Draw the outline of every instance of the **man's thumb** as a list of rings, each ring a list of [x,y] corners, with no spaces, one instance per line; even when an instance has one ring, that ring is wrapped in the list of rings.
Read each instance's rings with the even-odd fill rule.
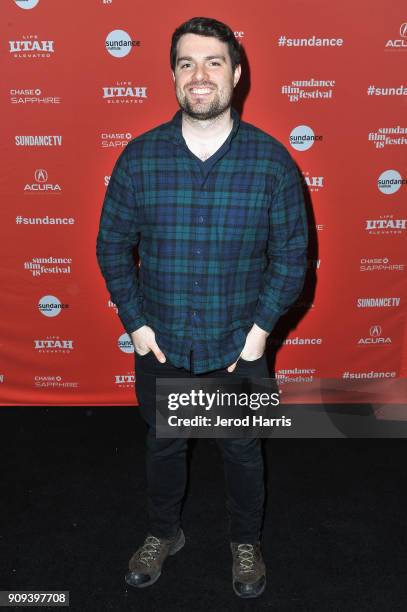
[[[235,362],[230,366],[227,369],[228,372],[233,372],[236,367],[237,361]]]
[[[164,363],[166,360],[166,358],[164,354],[158,346],[159,345],[155,345],[153,349],[155,355],[159,362]]]

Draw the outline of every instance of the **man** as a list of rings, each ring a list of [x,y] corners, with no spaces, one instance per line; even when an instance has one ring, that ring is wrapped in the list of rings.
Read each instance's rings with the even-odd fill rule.
[[[173,119],[133,139],[120,156],[113,171],[104,202],[97,243],[99,265],[122,322],[134,344],[139,410],[149,426],[146,444],[149,531],[144,543],[131,558],[125,582],[134,587],[150,586],[159,578],[166,556],[175,554],[186,543],[179,518],[186,482],[186,439],[157,438],[155,432],[155,382],[157,377],[269,376],[265,354],[266,340],[280,316],[288,309],[301,292],[306,268],[307,226],[299,173],[287,150],[276,139],[241,119],[231,105],[233,91],[241,75],[240,48],[230,28],[214,19],[194,18],[181,25],[173,34],[170,56],[175,92],[180,108]],[[259,543],[264,501],[263,463],[260,439],[217,439],[223,454],[230,528],[233,588],[239,597],[258,597],[264,590],[267,577]],[[140,258],[139,270],[134,265],[133,250],[137,244]]]

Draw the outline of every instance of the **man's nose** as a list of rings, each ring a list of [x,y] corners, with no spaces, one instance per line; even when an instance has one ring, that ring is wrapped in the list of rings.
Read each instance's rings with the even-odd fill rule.
[[[207,80],[208,76],[207,71],[205,65],[197,64],[194,72],[193,77],[197,80],[201,81],[202,80]]]

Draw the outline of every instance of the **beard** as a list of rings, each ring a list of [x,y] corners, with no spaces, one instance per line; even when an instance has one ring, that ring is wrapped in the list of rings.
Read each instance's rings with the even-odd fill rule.
[[[199,102],[191,103],[188,98],[187,94],[177,88],[176,91],[176,95],[180,108],[191,118],[199,120],[209,120],[214,119],[224,113],[231,105],[233,91],[233,87],[223,89],[221,94],[216,90],[210,103],[206,102]],[[200,84],[196,87],[214,87],[210,84]],[[192,87],[188,84],[188,88]]]

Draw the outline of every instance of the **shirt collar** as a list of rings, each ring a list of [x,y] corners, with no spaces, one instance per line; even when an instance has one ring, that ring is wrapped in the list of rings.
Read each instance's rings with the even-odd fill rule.
[[[183,110],[179,109],[168,123],[168,135],[170,139],[179,144],[184,144],[184,139],[182,133],[182,111]],[[240,122],[240,118],[238,112],[231,106],[231,116],[233,120],[233,126],[228,138],[229,141],[235,136],[239,128]]]

